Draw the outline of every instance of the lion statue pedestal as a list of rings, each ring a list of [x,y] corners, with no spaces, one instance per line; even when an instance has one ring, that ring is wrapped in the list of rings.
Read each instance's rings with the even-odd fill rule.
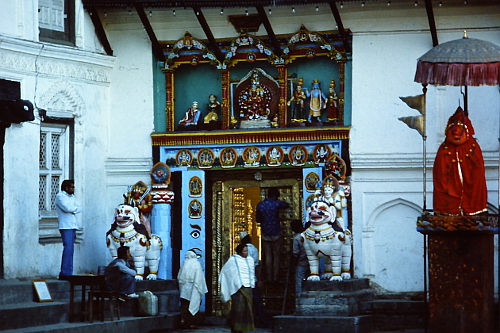
[[[154,234],[149,237],[145,227],[139,223],[139,212],[137,207],[133,207],[125,204],[119,204],[115,211],[115,218],[111,228],[107,233],[106,238],[107,246],[114,260],[117,256],[117,249],[121,246],[128,246],[132,255],[136,272],[136,280],[144,280],[145,266],[146,262],[149,269],[148,280],[156,280],[158,271],[160,255],[163,246],[160,237]]]
[[[339,226],[335,229],[332,223],[335,219],[336,215],[336,210],[335,206],[321,200],[313,202],[307,210],[308,221],[312,224],[302,234],[303,243],[308,258],[311,274],[307,280],[312,281],[319,281],[319,258],[324,258],[325,264],[325,272],[320,279],[328,279],[331,281],[340,281],[351,278],[350,269],[350,264],[352,255],[351,242],[351,235],[350,231]]]

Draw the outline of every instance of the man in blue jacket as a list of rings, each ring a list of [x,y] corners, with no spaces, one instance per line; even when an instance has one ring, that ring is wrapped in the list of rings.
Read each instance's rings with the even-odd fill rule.
[[[281,252],[282,232],[279,214],[280,210],[289,208],[291,206],[286,202],[279,200],[280,194],[279,190],[276,188],[270,188],[268,191],[268,197],[257,205],[256,210],[256,221],[260,223],[262,235],[262,243],[265,268],[267,280],[275,282],[279,281],[280,256]]]

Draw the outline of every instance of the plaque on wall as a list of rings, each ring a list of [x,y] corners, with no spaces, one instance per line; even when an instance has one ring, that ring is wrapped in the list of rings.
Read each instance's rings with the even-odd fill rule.
[[[39,302],[51,302],[53,301],[47,284],[45,280],[41,279],[39,280],[33,280],[33,286],[35,290],[35,293]]]

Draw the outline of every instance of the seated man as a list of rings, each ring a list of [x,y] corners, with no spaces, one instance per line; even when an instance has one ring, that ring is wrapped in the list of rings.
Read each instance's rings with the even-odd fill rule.
[[[122,246],[117,249],[118,257],[111,262],[106,268],[105,272],[106,280],[106,289],[109,291],[117,292],[130,298],[137,298],[138,296],[135,292],[136,286],[136,282],[135,278],[136,274],[135,270],[131,268],[129,261],[132,257],[128,246]]]

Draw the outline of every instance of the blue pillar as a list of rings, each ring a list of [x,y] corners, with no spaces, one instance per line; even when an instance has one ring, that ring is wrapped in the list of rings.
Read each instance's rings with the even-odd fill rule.
[[[163,245],[163,249],[161,252],[158,273],[158,279],[173,279],[172,274],[172,255],[170,234],[171,230],[171,203],[154,203],[151,218],[151,224],[152,232],[161,238]]]
[[[206,184],[203,170],[189,170],[182,173],[182,205],[184,213],[182,215],[182,246],[180,258],[182,265],[187,251],[192,248],[198,248],[201,250],[202,256],[199,261],[205,273],[206,261],[205,245],[206,237],[205,221],[206,211],[205,200]],[[195,179],[199,180],[202,189],[200,193],[192,193],[193,184],[192,183]],[[191,215],[192,211],[190,208],[194,202],[201,205],[201,211],[197,214]],[[205,311],[205,294],[202,298],[202,303],[200,307],[200,311]]]

